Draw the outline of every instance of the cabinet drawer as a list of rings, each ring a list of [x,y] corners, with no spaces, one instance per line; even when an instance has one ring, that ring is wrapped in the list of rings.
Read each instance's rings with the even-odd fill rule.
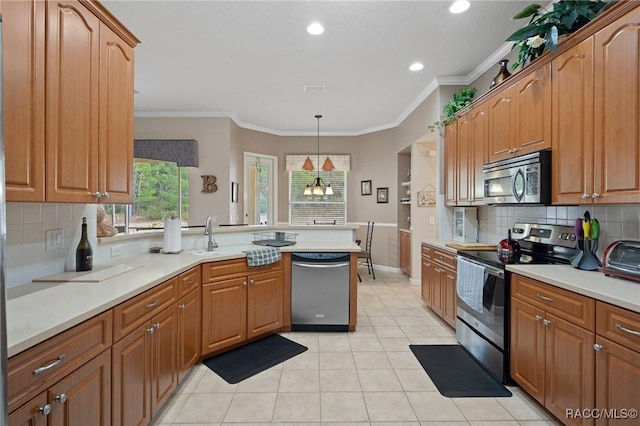
[[[635,351],[640,352],[640,314],[603,302],[597,300],[596,305],[596,330],[597,334],[606,337],[627,347]]]
[[[190,292],[201,284],[201,269],[199,265],[183,273],[178,276],[178,298],[182,297]]]
[[[37,345],[13,357],[8,360],[8,394],[9,412],[21,405],[38,392],[48,387],[61,378],[83,364],[109,347],[112,342],[112,330],[113,312],[109,310]]]
[[[431,259],[433,249],[429,246],[425,244],[422,244],[421,247],[421,256]]]
[[[175,277],[119,305],[114,308],[114,323],[113,327],[114,339],[114,343],[138,327],[157,313],[161,312],[166,307],[177,301],[176,293],[178,277]]]
[[[244,276],[250,273],[259,273],[273,271],[282,269],[282,260],[276,263],[264,266],[248,268],[246,258],[240,258],[242,259],[237,259],[213,262],[206,263],[202,265],[202,282],[204,284],[230,278]]]
[[[535,306],[542,308],[546,311],[595,332],[595,300],[591,298],[528,278],[513,273],[512,278],[512,295]]]
[[[434,249],[433,254],[433,259],[435,262],[447,267],[454,271],[458,270],[457,269],[456,262],[456,254],[436,249]]]

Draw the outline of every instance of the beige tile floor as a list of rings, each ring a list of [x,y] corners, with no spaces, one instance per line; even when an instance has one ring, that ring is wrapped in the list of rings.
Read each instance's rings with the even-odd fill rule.
[[[542,426],[561,424],[517,387],[510,388],[513,394],[511,398],[448,398],[441,396],[409,349],[409,344],[445,344],[456,343],[454,332],[421,303],[418,287],[410,285],[406,276],[402,274],[377,271],[375,281],[361,269],[363,282],[358,284],[358,325],[355,333],[286,333],[282,334],[308,347],[308,351],[236,385],[230,385],[203,365],[197,365],[154,419],[153,425],[211,426],[224,424],[247,425],[271,424],[302,425],[328,424],[351,425]]]

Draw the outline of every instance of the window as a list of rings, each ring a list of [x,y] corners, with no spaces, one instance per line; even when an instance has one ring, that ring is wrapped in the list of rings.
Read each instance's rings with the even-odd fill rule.
[[[290,225],[303,225],[317,223],[333,223],[341,225],[346,224],[346,171],[341,171],[321,172],[320,176],[325,185],[331,184],[334,194],[332,195],[314,196],[307,196],[303,194],[305,188],[308,184],[312,184],[314,180],[317,176],[317,172],[312,172],[301,170],[293,170],[289,172]]]
[[[133,205],[104,205],[105,210],[120,233],[128,233],[146,230],[163,228],[165,219],[169,219],[173,216],[180,219],[184,226],[188,225],[189,211],[189,202],[188,171],[186,167],[179,167],[173,162],[134,160]]]

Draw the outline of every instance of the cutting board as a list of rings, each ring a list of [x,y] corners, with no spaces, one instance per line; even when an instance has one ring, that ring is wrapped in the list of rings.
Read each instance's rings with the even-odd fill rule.
[[[493,244],[477,243],[470,242],[470,243],[459,242],[461,243],[446,243],[445,246],[458,250],[465,250],[488,251],[497,250],[497,245]]]

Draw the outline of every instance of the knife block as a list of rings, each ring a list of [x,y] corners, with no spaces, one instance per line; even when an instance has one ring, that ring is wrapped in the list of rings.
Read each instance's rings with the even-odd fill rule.
[[[598,270],[598,268],[601,264],[594,253],[592,251],[592,246],[593,240],[587,240],[585,239],[583,243],[584,245],[584,250],[582,251],[582,255],[577,265],[576,266],[578,269],[592,271]]]

